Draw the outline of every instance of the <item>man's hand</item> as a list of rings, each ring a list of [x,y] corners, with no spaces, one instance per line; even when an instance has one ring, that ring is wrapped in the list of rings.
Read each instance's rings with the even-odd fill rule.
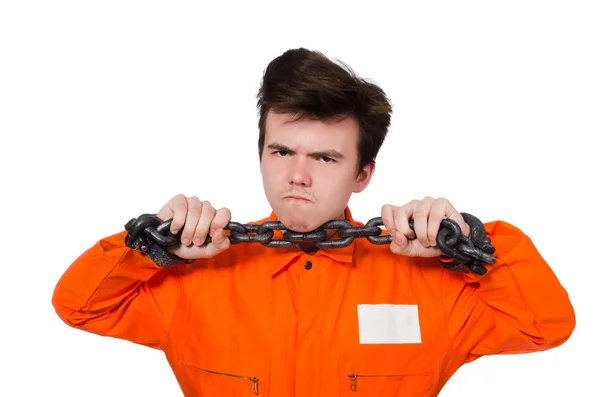
[[[169,248],[169,252],[185,259],[210,258],[230,247],[230,241],[223,230],[231,220],[231,212],[226,208],[222,208],[217,211],[208,201],[200,201],[196,196],[188,197],[180,194],[174,197],[158,212],[157,217],[162,221],[173,219],[169,230],[175,235],[182,227],[181,244]],[[209,234],[212,240],[209,244],[203,245]]]
[[[387,204],[382,207],[381,214],[382,220],[385,227],[393,237],[390,248],[393,253],[406,256],[435,257],[445,255],[437,246],[436,240],[440,225],[443,219],[450,219],[456,221],[460,227],[464,235],[468,237],[470,233],[470,228],[461,215],[446,198],[438,198],[426,197],[422,200],[414,200],[400,207]],[[409,227],[409,218],[413,218],[414,226],[414,233]]]

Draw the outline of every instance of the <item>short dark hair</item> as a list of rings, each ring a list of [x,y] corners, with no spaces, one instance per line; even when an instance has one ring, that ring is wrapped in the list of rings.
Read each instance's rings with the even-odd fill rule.
[[[258,142],[259,160],[262,156],[265,137],[266,118],[269,112],[295,114],[294,121],[304,117],[321,120],[333,120],[350,116],[356,120],[359,126],[358,159],[358,173],[366,165],[375,161],[377,154],[387,135],[392,112],[392,106],[384,91],[377,85],[357,76],[351,68],[341,61],[333,61],[319,51],[313,51],[303,48],[288,50],[270,62],[265,70],[257,96],[257,108],[259,112],[259,138]]]

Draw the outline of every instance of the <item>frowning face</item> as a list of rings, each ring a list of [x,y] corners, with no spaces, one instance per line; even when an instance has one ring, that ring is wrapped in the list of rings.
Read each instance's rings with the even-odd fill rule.
[[[341,121],[321,121],[304,118],[293,122],[293,115],[269,112],[266,121],[265,140],[260,168],[263,180],[263,186],[268,202],[280,221],[289,229],[301,232],[311,231],[328,221],[334,219],[344,219],[344,211],[352,194],[364,190],[370,181],[374,168],[374,164],[366,165],[357,176],[359,125],[353,118],[347,118]]]

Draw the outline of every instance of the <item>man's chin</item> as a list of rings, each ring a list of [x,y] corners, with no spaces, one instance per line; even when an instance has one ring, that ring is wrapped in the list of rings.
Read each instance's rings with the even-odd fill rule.
[[[309,232],[314,230],[321,226],[322,223],[318,223],[313,220],[308,219],[300,217],[296,214],[294,215],[280,217],[281,223],[289,230],[302,233]]]
[[[309,232],[319,227],[319,225],[312,227],[306,224],[302,224],[293,222],[282,222],[285,227],[289,230],[294,232],[303,233]]]

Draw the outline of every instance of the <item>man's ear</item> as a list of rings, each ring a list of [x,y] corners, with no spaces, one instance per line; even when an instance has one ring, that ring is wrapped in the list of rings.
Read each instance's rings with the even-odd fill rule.
[[[356,193],[362,192],[366,188],[370,182],[373,175],[375,171],[375,162],[364,165],[360,172],[357,176],[353,192]]]

